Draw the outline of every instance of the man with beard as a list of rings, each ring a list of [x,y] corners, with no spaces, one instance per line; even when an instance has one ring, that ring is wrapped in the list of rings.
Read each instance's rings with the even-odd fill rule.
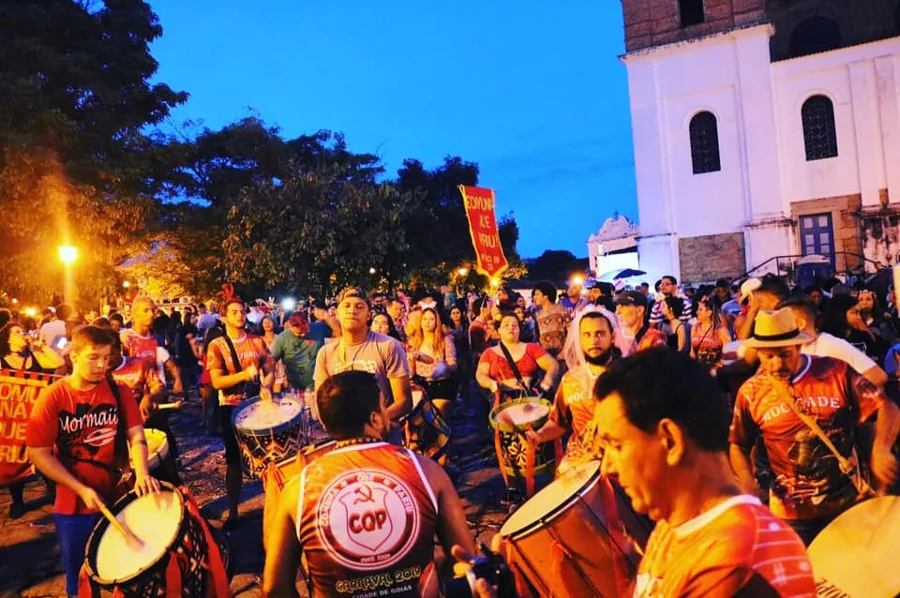
[[[230,285],[226,285],[223,308],[226,334],[215,339],[209,343],[207,358],[212,385],[219,393],[219,414],[225,449],[226,473],[226,491],[229,510],[225,522],[226,529],[233,529],[237,524],[242,482],[241,454],[232,419],[233,412],[243,401],[258,395],[264,400],[270,400],[274,378],[272,360],[263,338],[246,332],[246,307],[242,299],[233,294]]]
[[[295,586],[302,555],[306,555],[312,595],[323,597],[359,596],[378,587],[369,584],[378,581],[383,595],[413,598],[439,596],[439,584],[433,561],[436,535],[448,556],[454,544],[471,553],[475,548],[459,498],[448,476],[435,461],[384,441],[393,424],[374,374],[360,371],[347,371],[327,377],[317,391],[317,407],[326,431],[337,442],[334,450],[309,464],[285,486],[271,533],[263,580],[264,595],[276,598],[299,596]]]
[[[615,328],[612,318],[601,308],[589,306],[577,314],[567,338],[563,352],[568,368],[557,389],[550,418],[539,430],[526,432],[527,437],[534,443],[548,442],[561,437],[571,429],[573,433],[568,442],[565,456],[557,466],[557,473],[561,474],[582,460],[593,459],[590,437],[593,433],[591,422],[593,418],[594,406],[592,391],[597,378],[620,353],[613,343]]]

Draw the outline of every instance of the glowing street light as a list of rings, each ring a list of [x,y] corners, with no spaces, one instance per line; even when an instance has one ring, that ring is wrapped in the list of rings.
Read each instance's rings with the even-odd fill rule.
[[[12,304],[18,304],[18,299],[16,298],[14,298],[10,301],[12,301]]]
[[[373,275],[376,273],[376,269],[373,267],[372,266],[369,270],[369,273]]]
[[[491,286],[494,287],[498,287],[500,283],[498,279],[495,278],[491,280]]]
[[[583,286],[584,282],[584,278],[582,276],[578,275],[572,278],[572,282],[574,285]]]
[[[468,272],[468,268],[462,267],[457,270],[458,275],[462,277],[466,276]]]
[[[130,282],[126,280],[122,284],[123,288],[127,289],[130,288],[131,284]]]
[[[63,263],[68,266],[77,259],[78,251],[76,247],[70,246],[60,246],[58,249],[60,258]]]
[[[37,310],[33,307],[29,307],[24,310],[24,312],[27,316],[32,317],[33,317],[37,314]]]

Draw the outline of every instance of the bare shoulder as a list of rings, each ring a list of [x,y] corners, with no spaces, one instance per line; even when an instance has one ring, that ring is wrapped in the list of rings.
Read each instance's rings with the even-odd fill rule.
[[[436,462],[436,461],[414,452],[412,454],[418,462],[426,478],[435,491],[442,491],[448,489],[453,489],[452,483],[443,468]]]

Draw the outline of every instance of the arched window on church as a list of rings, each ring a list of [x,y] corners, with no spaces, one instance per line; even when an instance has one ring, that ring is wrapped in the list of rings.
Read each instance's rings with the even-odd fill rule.
[[[813,16],[802,21],[796,25],[791,33],[790,42],[791,56],[795,57],[824,52],[840,48],[842,44],[842,37],[839,25],[832,19],[822,16]]]
[[[838,152],[833,104],[829,98],[823,95],[814,95],[807,99],[801,107],[801,116],[807,161],[819,160],[838,156]]]
[[[691,120],[689,126],[689,131],[693,172],[695,174],[699,174],[720,171],[721,168],[716,116],[706,110],[695,115]]]
[[[686,27],[703,23],[705,20],[703,4],[703,0],[678,0],[681,27]]]

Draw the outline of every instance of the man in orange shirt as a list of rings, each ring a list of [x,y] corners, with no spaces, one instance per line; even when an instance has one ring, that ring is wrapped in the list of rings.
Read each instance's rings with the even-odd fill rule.
[[[611,314],[593,306],[589,306],[577,314],[563,351],[569,369],[564,375],[557,389],[550,418],[539,430],[526,432],[529,439],[537,444],[554,440],[561,437],[569,430],[573,431],[566,448],[566,454],[557,467],[557,475],[562,474],[580,460],[592,460],[593,447],[585,445],[592,433],[590,426],[593,418],[594,404],[592,392],[595,381],[620,354],[613,345],[614,327]]]
[[[891,451],[900,423],[900,411],[874,384],[851,369],[846,362],[802,354],[801,347],[813,337],[799,330],[791,310],[783,308],[776,311],[760,311],[755,319],[752,337],[746,342],[759,353],[760,367],[758,373],[742,385],[738,393],[730,435],[732,465],[747,492],[760,493],[750,463],[750,451],[759,437],[763,439],[774,477],[770,491],[770,507],[775,515],[787,521],[808,545],[833,519],[860,500],[859,482],[854,480],[862,475],[858,461],[854,427],[865,422],[877,413],[870,469],[878,483],[887,488],[897,477],[897,462]],[[838,459],[810,426],[805,423],[797,411],[812,418],[853,470],[842,472]]]
[[[727,456],[730,409],[716,383],[702,365],[687,356],[656,347],[614,362],[598,380],[593,393],[598,402],[593,416],[604,451],[602,474],[615,477],[628,495],[634,509],[657,522],[640,565],[633,595],[640,598],[685,597],[739,597],[814,596],[816,591],[810,563],[800,538],[784,523],[772,515],[755,496],[743,494],[735,481]]]

